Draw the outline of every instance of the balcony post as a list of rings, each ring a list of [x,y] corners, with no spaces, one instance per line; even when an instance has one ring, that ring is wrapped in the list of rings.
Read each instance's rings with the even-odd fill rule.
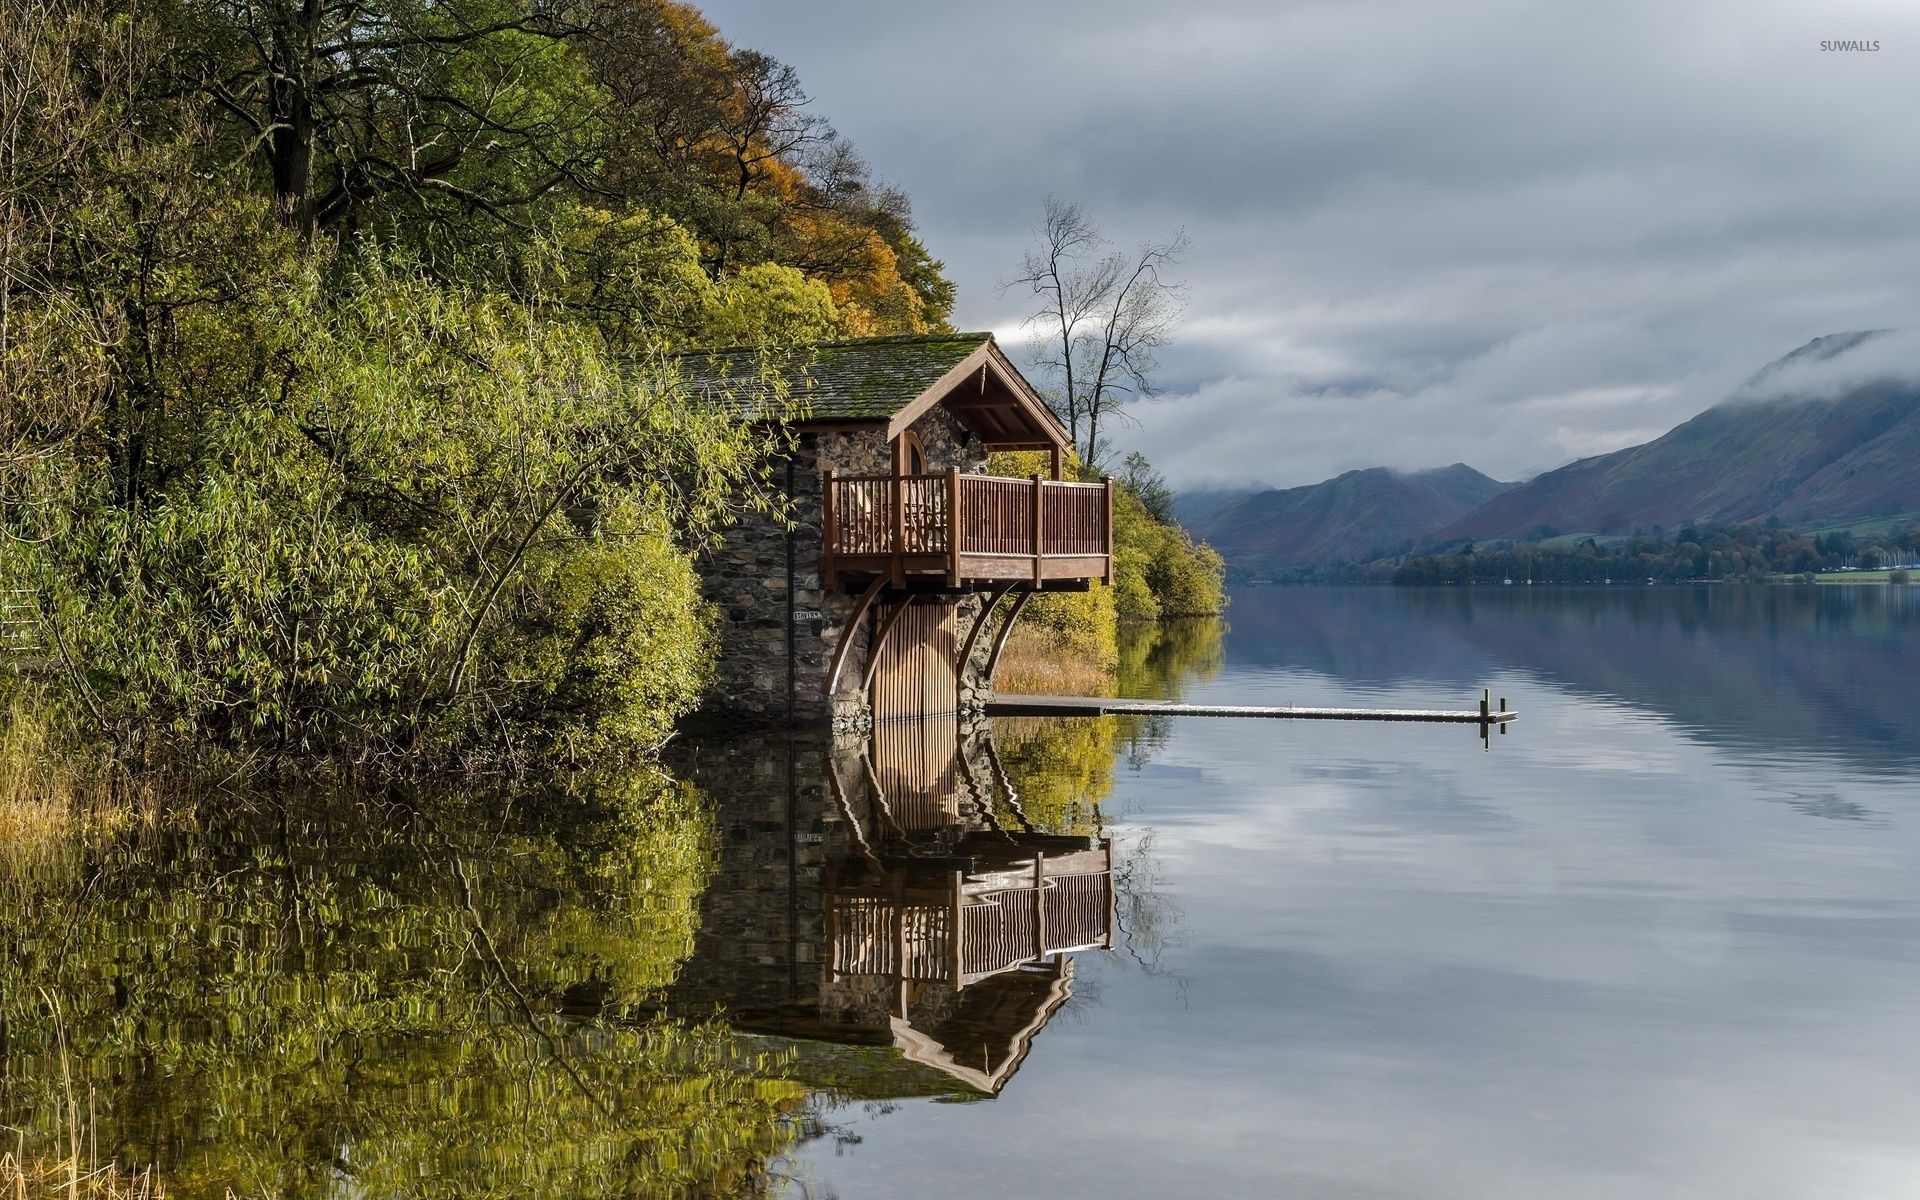
[[[1051,448],[1051,474],[1054,481],[1061,481],[1064,477],[1064,448],[1056,442]]]
[[[1043,851],[1035,850],[1033,874],[1034,917],[1033,921],[1034,941],[1034,959],[1043,958],[1047,952],[1047,936],[1045,924],[1044,890],[1045,886],[1045,865],[1046,857]]]
[[[961,562],[960,473],[957,466],[949,466],[947,471],[946,490],[947,572],[947,585],[951,588],[958,588],[961,581]]]
[[[837,565],[835,560],[837,535],[834,499],[834,468],[828,467],[822,471],[822,499],[821,503],[822,521],[822,548],[820,558],[821,585],[823,592],[830,593],[836,591],[838,586]]]
[[[1105,569],[1103,583],[1109,587],[1113,582],[1113,544],[1114,538],[1113,515],[1113,479],[1109,476],[1103,476],[1105,525],[1104,533],[1105,555]]]
[[[891,514],[891,582],[896,589],[905,586],[905,578],[903,558],[905,543],[904,502],[904,479],[897,468],[890,480],[889,492]]]
[[[1044,501],[1044,486],[1043,477],[1036,473],[1032,477],[1032,582],[1036,588],[1043,583],[1043,572],[1042,545]]]
[[[1104,869],[1101,876],[1105,894],[1106,924],[1103,944],[1110,949],[1113,944],[1113,931],[1116,920],[1116,898],[1113,875],[1113,855],[1111,838],[1103,839]]]
[[[965,979],[964,931],[965,891],[965,872],[956,868],[952,873],[952,903],[950,911],[950,954],[949,965],[951,984],[957,988],[963,986]]]
[[[898,1015],[904,1016],[904,999],[905,983],[908,977],[907,947],[904,908],[905,883],[904,875],[894,871],[890,877],[892,902],[890,906],[893,959],[892,965],[895,980],[901,991],[901,1011]]]

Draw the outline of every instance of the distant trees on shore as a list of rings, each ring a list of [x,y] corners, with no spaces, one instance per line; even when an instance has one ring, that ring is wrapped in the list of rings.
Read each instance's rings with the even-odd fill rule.
[[[1762,580],[1778,574],[1809,574],[1846,569],[1877,570],[1908,564],[1920,557],[1920,523],[1907,522],[1868,541],[1845,531],[1807,535],[1790,529],[1747,525],[1706,527],[1686,526],[1671,534],[1657,527],[1625,538],[1586,538],[1531,542],[1462,543],[1447,550],[1410,557],[1392,569],[1391,582],[1397,585],[1518,582],[1585,583],[1653,579],[1665,582],[1700,580]]]

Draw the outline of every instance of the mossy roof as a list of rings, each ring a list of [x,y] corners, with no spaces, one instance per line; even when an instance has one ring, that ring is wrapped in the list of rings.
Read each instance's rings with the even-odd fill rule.
[[[692,393],[737,406],[746,417],[761,415],[776,394],[763,372],[771,372],[788,382],[788,398],[804,407],[800,421],[886,421],[901,411],[952,370],[993,340],[989,332],[968,332],[884,337],[825,343],[786,355],[745,348],[687,352],[680,356],[682,372]]]

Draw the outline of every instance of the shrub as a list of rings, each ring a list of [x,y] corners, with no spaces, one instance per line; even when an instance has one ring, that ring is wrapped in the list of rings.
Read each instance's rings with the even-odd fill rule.
[[[486,757],[519,748],[529,732],[583,754],[646,747],[699,699],[713,640],[686,549],[713,528],[763,467],[777,435],[756,432],[716,410],[685,403],[673,378],[608,358],[596,333],[505,298],[369,261],[326,296],[312,264],[281,264],[278,285],[249,308],[189,310],[162,372],[173,401],[147,428],[143,466],[122,469],[104,438],[42,461],[35,504],[8,507],[8,529],[36,558],[6,570],[38,581],[79,706],[121,744],[150,740],[357,754],[424,748]]]
[[[518,730],[520,749],[551,749],[573,760],[638,746],[655,746],[671,732],[673,721],[711,682],[715,649],[714,614],[702,598],[697,573],[662,530],[645,527],[604,531],[593,541],[566,552],[549,555],[531,566],[516,618],[496,631],[491,685],[501,691]],[[606,524],[626,523],[630,514]]]

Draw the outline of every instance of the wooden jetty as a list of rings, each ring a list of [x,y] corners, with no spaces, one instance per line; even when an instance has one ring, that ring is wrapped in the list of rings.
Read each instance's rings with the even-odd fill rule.
[[[989,701],[985,711],[994,716],[1092,716],[1115,715],[1220,717],[1274,719],[1448,723],[1502,726],[1517,719],[1518,713],[1507,709],[1504,697],[1496,706],[1484,698],[1477,709],[1453,710],[1280,706],[1211,705],[1170,702],[1160,700],[1078,696],[1004,695]]]

